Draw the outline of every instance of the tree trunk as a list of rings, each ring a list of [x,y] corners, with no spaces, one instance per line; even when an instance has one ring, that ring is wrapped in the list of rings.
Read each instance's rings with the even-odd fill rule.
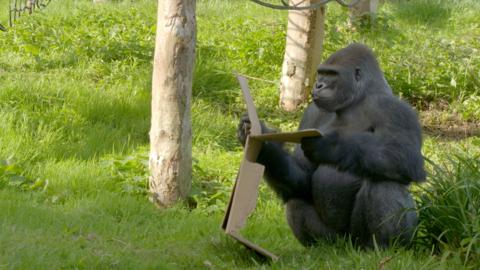
[[[152,93],[152,112],[150,136],[151,147],[150,152],[150,166],[151,174],[149,186],[153,201],[161,207],[167,207],[187,196],[191,183],[191,167],[192,163],[191,148],[191,92],[195,53],[195,0],[158,0],[158,15],[153,70]]]
[[[32,14],[34,5],[34,0],[27,0],[25,4],[26,9],[28,10],[29,14]]]
[[[374,18],[374,17],[377,12],[379,4],[379,0],[360,0],[358,4],[350,8],[350,21],[351,23],[357,20],[367,19]]]
[[[321,56],[323,49],[324,25],[325,7],[320,9],[310,10],[289,10],[285,53],[283,62],[280,89],[280,106],[287,111],[293,111],[297,109],[299,105],[305,101],[314,83],[315,79],[316,69],[321,60]],[[290,0],[290,5],[309,5],[319,0]]]

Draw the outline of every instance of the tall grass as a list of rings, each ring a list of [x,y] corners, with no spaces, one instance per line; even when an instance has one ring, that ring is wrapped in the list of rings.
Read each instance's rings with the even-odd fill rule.
[[[419,225],[416,240],[419,245],[427,248],[434,248],[436,252],[450,252],[462,258],[465,266],[469,264],[480,265],[480,154],[476,153],[473,157],[462,154],[457,154],[452,156],[440,166],[434,163],[431,164],[431,174],[429,180],[429,184],[420,190],[417,202],[421,221]]]

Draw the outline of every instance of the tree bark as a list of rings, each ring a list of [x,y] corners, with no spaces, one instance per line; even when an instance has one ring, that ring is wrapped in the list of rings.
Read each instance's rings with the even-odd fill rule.
[[[377,12],[378,11],[378,7],[380,3],[380,0],[360,0],[358,4],[350,8],[350,21],[351,23],[357,20],[373,18]]]
[[[315,80],[316,69],[321,60],[321,56],[323,49],[324,25],[325,8],[313,10],[289,10],[285,53],[283,62],[280,89],[280,106],[287,111],[294,111],[306,100]],[[290,0],[290,5],[309,5],[319,0]]]
[[[158,0],[158,15],[153,70],[152,93],[152,112],[150,136],[150,164],[151,176],[149,182],[149,188],[154,202],[161,207],[166,207],[170,206],[179,200],[186,197],[190,189],[192,157],[191,152],[192,143],[191,138],[191,94],[195,52],[195,0]]]

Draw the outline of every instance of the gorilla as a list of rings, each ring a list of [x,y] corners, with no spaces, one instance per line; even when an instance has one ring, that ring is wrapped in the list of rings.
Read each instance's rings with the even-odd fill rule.
[[[417,220],[414,201],[409,191],[409,183],[425,181],[424,161],[421,152],[422,141],[421,130],[416,113],[409,105],[394,96],[371,50],[363,44],[353,44],[336,52],[318,67],[316,81],[312,93],[313,102],[306,108],[298,130],[314,128],[320,130],[323,136],[302,139],[301,145],[297,145],[291,155],[281,144],[274,142],[264,142],[256,162],[265,166],[265,180],[286,205],[286,214],[288,223],[295,236],[303,245],[308,246],[322,240],[331,241],[338,237],[350,237],[356,245],[365,248],[377,246],[384,248],[395,242],[406,244],[410,243]],[[244,145],[249,132],[250,122],[247,116],[242,116],[237,133],[239,141]],[[262,133],[276,132],[262,123]]]

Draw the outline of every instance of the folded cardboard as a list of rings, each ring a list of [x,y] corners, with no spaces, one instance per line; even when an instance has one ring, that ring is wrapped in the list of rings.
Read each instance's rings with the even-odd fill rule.
[[[225,233],[238,241],[244,245],[260,254],[273,260],[278,260],[277,256],[265,249],[253,243],[241,236],[240,231],[245,225],[247,219],[250,214],[255,208],[258,196],[258,187],[264,172],[264,166],[255,162],[261,149],[263,141],[270,141],[299,143],[302,138],[321,136],[320,132],[315,129],[310,129],[293,132],[287,132],[262,134],[261,129],[261,125],[249,89],[247,79],[241,75],[237,75],[247,108],[247,110],[251,125],[250,130],[244,149],[244,156],[240,166],[223,222],[222,227],[225,231]]]

